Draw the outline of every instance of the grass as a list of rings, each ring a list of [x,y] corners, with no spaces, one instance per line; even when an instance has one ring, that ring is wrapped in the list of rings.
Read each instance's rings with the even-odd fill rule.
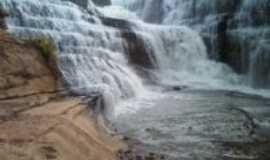
[[[26,43],[34,47],[39,50],[41,54],[47,62],[51,62],[55,63],[56,61],[57,56],[56,53],[56,47],[55,45],[50,39],[42,37],[38,37],[40,38],[29,39],[25,40]]]
[[[35,38],[31,38],[22,40],[26,43],[26,44],[32,46],[30,47],[35,47],[40,53],[42,56],[46,61],[48,66],[54,74],[58,76],[60,73],[59,69],[57,66],[57,49],[55,44],[51,39],[44,37],[37,37]]]

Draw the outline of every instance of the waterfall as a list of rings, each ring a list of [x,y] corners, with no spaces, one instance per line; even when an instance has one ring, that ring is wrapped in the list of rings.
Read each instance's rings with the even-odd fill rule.
[[[270,87],[269,51],[270,52],[269,46],[270,24],[269,18],[270,0],[259,0],[261,1],[251,0],[236,1],[230,0],[226,1],[218,0],[166,0],[160,1],[144,0],[146,1],[138,0],[136,1],[129,1],[127,7],[137,13],[138,16],[148,22],[155,23],[159,23],[169,25],[187,25],[200,33],[206,43],[208,50],[209,58],[226,63],[232,67],[237,72],[247,76],[246,80],[249,86],[260,88]],[[161,15],[159,19],[155,19],[152,14],[153,13]],[[144,18],[150,16],[154,19]]]
[[[151,63],[155,63],[156,69],[151,71],[156,79],[156,83],[164,85],[184,85],[196,88],[221,88],[226,86],[231,87],[232,84],[240,83],[241,77],[236,74],[226,65],[209,60],[207,53],[206,47],[200,35],[195,31],[188,27],[184,26],[162,25],[149,24],[145,23],[133,14],[126,10],[124,5],[122,8],[118,6],[116,11],[114,6],[102,8],[101,12],[107,16],[132,21],[133,25],[130,26],[136,35],[142,38],[144,43],[144,48],[150,48],[150,50],[144,54],[150,54],[149,57],[153,57]],[[120,4],[118,0],[116,4]],[[141,1],[137,1],[136,5]],[[136,54],[140,56],[139,53]]]
[[[94,13],[95,8],[89,8],[86,10],[68,1],[52,0],[41,1],[37,0],[1,0],[0,4],[10,15],[7,21],[9,32],[18,37],[28,39],[26,38],[47,37],[53,40],[57,46],[58,50],[59,67],[68,85],[74,92],[83,92],[88,94],[97,93],[101,93],[106,103],[112,105],[117,103],[121,100],[130,98],[142,93],[143,89],[141,79],[135,73],[132,68],[128,65],[128,61],[124,53],[123,42],[120,31],[112,28],[106,27],[102,24],[97,15],[99,13]],[[94,7],[90,5],[87,7]]]
[[[265,91],[254,90],[248,87],[247,79],[266,87],[269,77],[269,47],[267,39],[269,35],[268,29],[260,26],[258,32],[252,26],[242,29],[238,27],[243,23],[234,23],[239,21],[250,7],[249,3],[240,8],[233,6],[241,2],[231,3],[205,0],[191,0],[151,1],[137,0],[129,1],[113,0],[112,3],[117,5],[102,7],[97,7],[90,1],[86,0],[88,5],[81,6],[74,4],[75,0],[48,0],[44,1],[32,0],[1,0],[0,6],[9,12],[10,16],[7,20],[9,32],[18,37],[29,38],[44,36],[54,41],[58,49],[59,68],[69,87],[75,92],[86,94],[102,94],[107,106],[115,106],[121,102],[135,99],[139,97],[147,97],[149,87],[151,93],[150,98],[154,97],[151,86],[187,86],[192,88],[236,90],[261,94],[270,93]],[[216,60],[223,59],[233,64],[237,61],[247,71],[244,76],[236,74],[229,66]],[[233,16],[226,14],[220,14],[221,10],[229,9],[233,9],[228,12],[234,12]],[[229,45],[230,53],[240,51],[235,55],[218,49],[225,49]],[[152,23],[163,23],[161,24],[148,24],[143,21],[153,20]],[[242,47],[247,45],[246,39],[249,47]]]

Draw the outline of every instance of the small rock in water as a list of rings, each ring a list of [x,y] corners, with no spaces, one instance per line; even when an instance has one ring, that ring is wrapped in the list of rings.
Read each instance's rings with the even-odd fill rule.
[[[155,158],[150,156],[146,156],[145,159],[146,160],[155,160]]]
[[[185,86],[173,86],[172,89],[176,91],[180,91],[189,87]]]
[[[161,155],[160,158],[160,160],[165,160],[165,156],[163,155]]]
[[[130,150],[128,150],[123,153],[126,155],[131,154],[133,152]]]
[[[155,153],[150,152],[149,155],[150,156],[155,156]]]
[[[139,155],[137,155],[136,158],[136,160],[143,160],[143,157]]]
[[[130,139],[128,137],[124,136],[123,139],[124,141],[128,141]]]
[[[178,91],[182,90],[183,88],[179,86],[175,86],[174,85],[173,90]]]
[[[150,132],[152,130],[150,128],[146,128],[145,130],[146,132]]]
[[[185,86],[164,86],[165,91],[181,91],[189,87]]]

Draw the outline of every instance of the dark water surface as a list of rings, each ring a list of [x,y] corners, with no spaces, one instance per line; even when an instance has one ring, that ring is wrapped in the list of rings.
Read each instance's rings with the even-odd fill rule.
[[[140,143],[132,143],[139,150],[160,153],[166,155],[171,159],[184,160],[228,160],[246,160],[250,159],[263,160],[270,160],[270,99],[247,95],[234,92],[218,91],[187,90],[179,92],[167,92],[167,96],[155,101],[155,105],[149,108],[145,107],[134,113],[120,115],[113,121],[120,132],[135,140]]]

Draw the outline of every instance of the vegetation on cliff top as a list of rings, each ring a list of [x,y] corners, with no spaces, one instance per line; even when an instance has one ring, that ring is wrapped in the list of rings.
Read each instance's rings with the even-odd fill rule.
[[[44,58],[48,65],[54,73],[56,75],[57,78],[60,74],[59,68],[57,66],[57,50],[56,46],[52,40],[48,38],[44,37],[35,37],[37,38],[33,38],[25,39],[23,40],[25,44],[29,45],[36,48]]]
[[[56,60],[56,47],[54,43],[50,40],[47,38],[43,37],[39,37],[39,38],[28,39],[27,38],[26,43],[31,45],[38,49],[42,55],[45,59],[46,61],[55,60]]]

